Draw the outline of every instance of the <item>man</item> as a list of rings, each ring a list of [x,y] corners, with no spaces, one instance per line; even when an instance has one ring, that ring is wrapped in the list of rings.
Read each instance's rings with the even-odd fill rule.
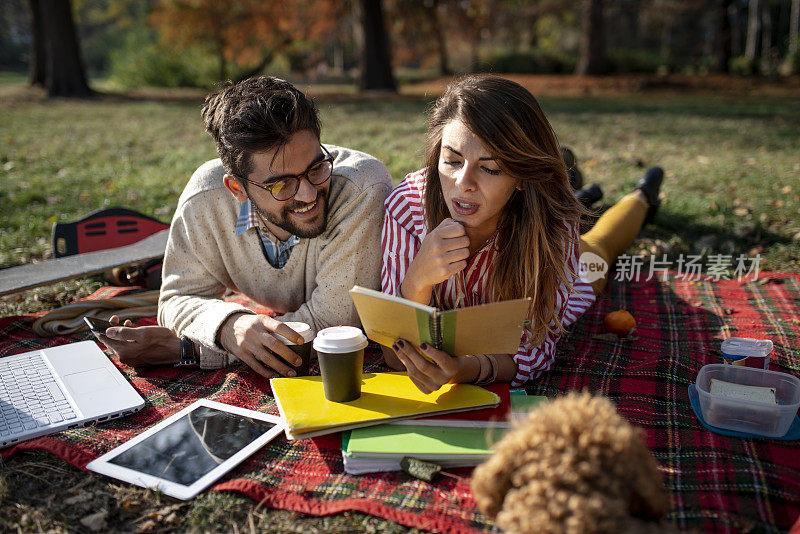
[[[320,126],[316,108],[306,96],[286,81],[264,76],[228,86],[207,97],[202,113],[206,129],[213,136],[220,159],[209,161],[197,169],[179,199],[166,250],[158,312],[159,327],[111,327],[101,339],[127,365],[197,363],[203,368],[219,368],[238,358],[265,377],[293,376],[297,356],[275,335],[301,343],[303,338],[282,323],[289,320],[308,323],[314,331],[340,324],[360,324],[347,290],[356,285],[379,288],[380,240],[384,201],[393,185],[387,167],[371,156],[352,150],[320,144]],[[236,290],[279,313],[276,318],[255,314],[243,306],[220,300],[227,289]]]

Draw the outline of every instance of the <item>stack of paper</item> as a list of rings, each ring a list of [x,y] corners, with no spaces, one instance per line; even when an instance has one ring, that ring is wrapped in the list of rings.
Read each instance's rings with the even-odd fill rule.
[[[276,378],[270,381],[280,414],[286,425],[286,436],[291,440],[310,437],[398,420],[494,407],[500,405],[500,398],[497,394],[477,386],[465,384],[448,384],[432,394],[422,394],[405,373],[372,373],[362,375],[362,395],[358,400],[342,403],[332,402],[325,399],[321,377]]]
[[[501,439],[510,427],[508,421],[468,420],[434,418],[399,421],[358,429],[343,434],[342,447],[345,471],[351,474],[399,470],[402,457],[411,457],[436,463],[444,467],[465,467],[479,465],[492,454],[491,446]],[[509,403],[505,407],[511,420],[526,416],[529,409],[546,400],[547,397],[518,395],[511,395]]]

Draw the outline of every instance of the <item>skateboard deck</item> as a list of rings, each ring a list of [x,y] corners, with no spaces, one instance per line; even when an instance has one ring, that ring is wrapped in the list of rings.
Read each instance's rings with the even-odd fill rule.
[[[164,257],[169,230],[165,229],[131,245],[105,250],[74,255],[0,270],[0,296],[70,279],[93,275],[117,267],[134,264]]]

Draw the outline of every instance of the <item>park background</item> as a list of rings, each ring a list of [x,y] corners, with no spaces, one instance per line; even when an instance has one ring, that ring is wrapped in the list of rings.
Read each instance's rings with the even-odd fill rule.
[[[299,85],[315,99],[323,120],[323,141],[363,150],[385,162],[396,181],[421,166],[426,110],[454,75],[488,71],[518,80],[538,97],[562,143],[575,149],[585,181],[602,185],[606,207],[630,190],[649,165],[665,168],[664,201],[654,225],[647,227],[628,253],[677,259],[681,254],[759,257],[762,270],[800,273],[800,55],[798,51],[799,0],[529,0],[230,0],[144,0],[4,0],[0,5],[0,269],[53,257],[50,229],[54,222],[74,220],[98,208],[121,205],[169,222],[186,181],[199,164],[216,156],[211,138],[204,133],[199,113],[204,95],[222,80],[236,80],[262,73],[281,76]],[[400,526],[355,513],[319,519],[263,509],[237,495],[208,493],[185,505],[77,471],[44,453],[25,453],[0,462],[0,528],[67,529],[103,506],[108,526],[131,528],[219,528],[247,524],[293,531],[320,529],[405,530]],[[104,284],[100,279],[84,279],[41,288],[0,299],[0,316],[46,310],[87,295]],[[68,487],[71,505],[53,490]]]

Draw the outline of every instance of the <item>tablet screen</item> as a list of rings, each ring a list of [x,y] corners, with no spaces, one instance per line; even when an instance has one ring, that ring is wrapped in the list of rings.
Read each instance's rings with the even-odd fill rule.
[[[184,485],[190,486],[243,448],[274,427],[272,423],[204,406],[199,406],[186,415],[113,458],[107,462]]]

